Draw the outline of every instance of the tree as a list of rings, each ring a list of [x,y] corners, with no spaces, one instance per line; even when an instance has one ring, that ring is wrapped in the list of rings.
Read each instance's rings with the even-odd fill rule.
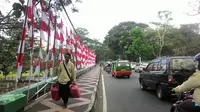
[[[93,39],[89,38],[89,31],[87,29],[83,28],[80,28],[80,27],[76,29],[76,31],[80,37],[81,41],[91,49],[95,52],[96,56],[96,62],[98,62],[104,60],[106,56],[111,57],[109,56],[113,54],[112,53],[109,48],[105,47],[105,45],[104,45],[98,40],[94,38]],[[108,51],[110,52],[107,52]]]
[[[96,62],[98,62],[109,59],[115,59],[113,60],[117,59],[117,58],[113,52],[112,53],[112,49],[111,51],[107,46],[102,46],[104,45],[97,47],[95,51],[96,57]]]
[[[100,41],[94,38],[94,39],[89,38],[89,31],[87,29],[83,28],[80,28],[80,27],[76,29],[76,31],[80,37],[81,41],[91,49],[95,50],[96,48],[97,47],[102,45],[102,43],[100,42],[98,42]]]
[[[130,37],[131,35],[134,39],[132,43],[128,48],[130,52],[138,57],[143,57],[145,58],[152,54],[152,47],[146,40],[148,39],[145,39],[145,35],[143,29],[139,27],[134,27],[136,28],[131,29],[130,33]]]
[[[89,31],[87,29],[78,27],[76,30],[81,39],[84,40],[86,37],[87,39],[89,35]]]
[[[142,26],[140,27],[145,28],[149,26],[147,25],[142,23],[138,23],[138,24],[132,21],[128,21],[126,22],[122,22],[118,25],[114,26],[108,33],[105,38],[104,43],[106,45],[117,55],[118,55],[123,58],[125,59],[129,58],[129,60],[132,56],[133,55],[129,55],[131,54],[125,50],[127,49],[124,49],[124,46],[126,46],[130,45],[133,39],[129,35],[129,31],[133,28],[137,26]]]
[[[189,5],[191,9],[192,10],[188,12],[188,15],[191,16],[195,16],[200,14],[200,0],[191,0],[189,3]]]
[[[180,26],[180,31],[187,37],[194,37],[198,35],[200,30],[200,28],[199,23],[196,23],[192,24],[184,24]]]
[[[3,15],[1,10],[0,12],[0,29],[5,29],[18,28],[22,28],[22,26],[20,18],[24,16],[25,10],[27,6],[26,5],[28,4],[23,4],[26,2],[23,0],[19,0],[19,2],[17,2],[13,3],[12,8],[7,15]],[[62,2],[64,6],[72,7],[71,8],[73,13],[74,12],[78,12],[78,10],[72,2],[72,0],[51,0],[50,6],[49,4],[49,0],[42,0],[43,1],[45,6],[46,6],[46,12],[47,10],[47,13],[51,6],[52,7],[58,10],[63,10],[62,7]],[[36,1],[36,5],[38,5],[39,4],[41,0],[37,0]],[[77,2],[81,3],[83,1],[79,0],[74,1],[77,3]],[[37,10],[37,14],[41,13],[41,10]]]
[[[0,63],[1,61],[0,67],[0,71],[3,71],[3,74],[6,75],[11,71],[16,71],[16,67],[15,66],[17,51],[21,35],[22,23],[22,19],[21,19],[24,15],[26,7],[27,7],[25,3],[24,5],[24,0],[19,0],[19,2],[15,2],[12,6],[12,10],[6,15],[3,15],[1,10],[0,12],[0,28],[2,32],[3,30],[3,35],[0,35],[0,48],[2,49],[0,52]],[[25,44],[24,61],[23,66],[24,64],[23,71],[23,72],[28,70],[30,67],[30,56],[29,42],[29,38],[27,38],[27,40]],[[49,6],[48,2],[49,4],[49,0],[44,0],[45,8],[46,6],[46,11],[48,12],[50,6],[51,6],[58,9],[58,10],[62,10],[60,2],[55,0],[51,0],[52,2]],[[64,5],[64,6],[68,6],[72,5],[72,8],[76,8],[75,7],[71,0],[62,0]],[[39,49],[37,45],[37,40],[35,40],[34,54],[34,58],[38,56],[38,51]],[[36,0],[36,4],[37,4],[42,0]],[[78,11],[77,9],[73,9],[74,12]],[[40,10],[38,10],[38,13],[40,13]],[[76,2],[80,2],[82,1],[78,1]]]
[[[167,29],[169,26],[169,22],[172,20],[171,15],[172,12],[164,10],[165,11],[159,11],[158,13],[158,17],[160,21],[158,22],[152,22],[152,24],[156,25],[157,29],[157,36],[159,40],[159,50],[158,55],[160,58],[164,44],[165,35],[167,31]]]
[[[145,41],[150,45],[152,46],[152,57],[154,57],[154,58],[158,57],[159,47],[159,40],[157,36],[157,31],[153,29],[149,28],[147,29],[145,29],[144,34],[145,32],[144,37]],[[149,56],[150,57],[151,59],[151,56]]]

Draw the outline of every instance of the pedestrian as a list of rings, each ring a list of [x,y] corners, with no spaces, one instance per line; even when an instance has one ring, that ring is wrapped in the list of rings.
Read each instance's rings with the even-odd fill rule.
[[[55,75],[58,75],[59,91],[60,96],[62,99],[64,104],[64,108],[67,108],[68,100],[70,96],[70,84],[74,82],[76,79],[75,69],[74,64],[70,61],[71,57],[71,54],[70,53],[66,53],[65,60],[59,64],[57,68],[55,73],[57,74]],[[70,80],[71,79],[73,80]]]

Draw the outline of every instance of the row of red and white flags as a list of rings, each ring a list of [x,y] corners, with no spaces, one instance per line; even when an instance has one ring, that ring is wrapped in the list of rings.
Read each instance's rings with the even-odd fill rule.
[[[41,17],[39,19],[39,16],[36,12],[36,5],[35,0],[28,0],[27,3],[27,7],[24,21],[22,30],[22,34],[18,50],[17,60],[16,61],[17,71],[16,82],[21,77],[23,62],[26,37],[27,33],[30,41],[30,48],[32,52],[30,54],[31,57],[30,74],[29,76],[32,77],[33,73],[34,65],[36,65],[35,71],[35,74],[38,75],[40,74],[43,61],[45,62],[45,71],[44,78],[47,79],[49,72],[48,74],[48,69],[50,69],[50,74],[52,77],[53,73],[54,63],[54,59],[56,55],[56,48],[60,49],[59,50],[59,52],[58,63],[62,62],[65,58],[64,57],[65,50],[73,55],[74,59],[74,64],[75,64],[77,68],[84,67],[92,65],[94,65],[96,60],[96,56],[94,52],[81,42],[80,38],[78,35],[74,35],[73,30],[68,27],[65,27],[61,18],[60,23],[58,23],[58,19],[54,16],[52,8],[47,12],[46,13],[45,7],[42,1],[40,1],[42,12]],[[34,62],[33,52],[34,45],[34,41],[36,37],[34,31],[36,28],[35,20],[40,19],[40,41],[39,46],[40,48],[39,53],[36,64]],[[42,49],[43,43],[43,42],[47,43],[46,50],[45,59],[43,59]],[[49,59],[49,58],[51,54],[51,59]],[[49,62],[50,61],[50,67],[48,62]],[[28,22],[30,23],[28,26]],[[51,50],[52,52],[49,51]]]

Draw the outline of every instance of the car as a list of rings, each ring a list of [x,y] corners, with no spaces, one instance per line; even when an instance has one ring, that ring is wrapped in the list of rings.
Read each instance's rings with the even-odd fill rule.
[[[146,66],[149,64],[144,62],[143,63],[139,64],[141,63],[136,64],[135,71],[136,72],[140,73],[144,70],[142,69],[147,67]]]
[[[130,78],[130,76],[132,73],[130,62],[127,60],[116,60],[118,61],[114,61],[112,64],[111,71],[112,76],[114,77],[118,77],[125,76],[129,78]]]
[[[137,63],[135,62],[131,62],[131,69],[134,70],[136,66]]]
[[[139,72],[140,64],[141,63],[137,63],[135,67],[135,72]]]
[[[193,57],[187,56],[178,56],[174,57],[162,57],[152,60],[148,65],[140,74],[139,78],[140,88],[143,90],[147,89],[147,87],[152,88],[150,89],[156,90],[157,96],[160,99],[164,99],[171,95],[170,92],[172,89],[173,88],[181,84],[185,81],[195,72],[196,68],[196,64],[193,59]]]
[[[140,65],[139,72],[140,74],[143,70],[143,69],[147,67],[148,63],[143,63]]]

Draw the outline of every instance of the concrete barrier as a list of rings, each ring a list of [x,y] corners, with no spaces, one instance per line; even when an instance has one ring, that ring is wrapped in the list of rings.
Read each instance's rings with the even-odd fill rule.
[[[29,88],[29,97],[35,95],[38,90],[37,86],[39,89],[43,89],[45,86],[46,92],[46,93],[49,92],[51,86],[51,82],[55,81],[57,79],[57,75],[56,77],[53,77],[46,80],[46,82],[44,81],[38,82],[40,83],[31,84],[30,86],[26,86],[10,92],[0,95],[0,112],[17,112],[23,110],[29,103],[33,103],[27,100],[27,96],[28,90]],[[77,71],[76,74],[77,78],[78,77],[94,68],[97,65],[93,65],[93,66],[88,67]],[[44,92],[43,94],[45,94]],[[34,97],[33,98],[34,100]]]

